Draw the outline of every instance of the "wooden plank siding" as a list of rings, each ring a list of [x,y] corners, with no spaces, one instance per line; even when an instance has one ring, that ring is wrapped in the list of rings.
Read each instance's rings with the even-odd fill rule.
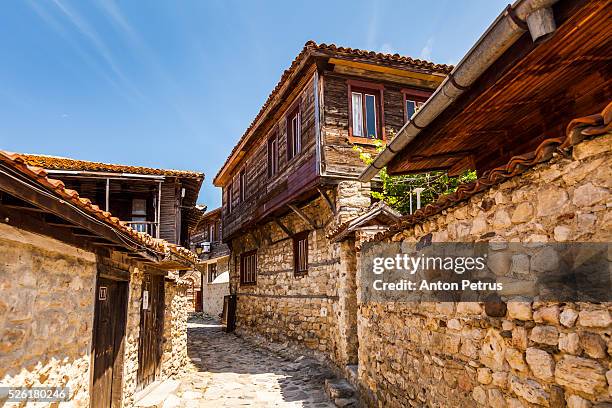
[[[269,113],[267,118],[263,118],[232,164],[223,185],[223,239],[229,241],[241,231],[288,211],[287,204],[312,198],[317,192],[316,187],[321,184],[332,184],[342,180],[355,180],[365,166],[349,137],[349,90],[348,81],[366,81],[382,90],[382,111],[380,116],[384,119],[384,133],[388,136],[396,134],[405,123],[404,96],[403,90],[413,88],[424,97],[434,91],[432,87],[426,88],[421,80],[396,76],[396,83],[376,72],[364,72],[345,67],[339,73],[334,65],[317,65],[313,64],[287,94],[279,107]],[[287,116],[294,111],[296,104],[300,107],[302,151],[289,161],[287,152]],[[270,177],[268,173],[268,140],[275,135],[278,139],[278,172]],[[247,181],[244,200],[240,200],[240,174],[244,169]],[[364,148],[374,153],[376,148],[370,143]],[[318,98],[318,118],[315,118],[316,110],[315,98]],[[321,134],[317,145],[317,133]]]
[[[178,243],[177,230],[177,213],[179,213],[177,206],[177,186],[173,178],[162,183],[161,190],[161,206],[160,213],[161,211],[160,230],[160,238],[172,243]]]
[[[259,140],[251,147],[242,160],[241,165],[234,170],[231,185],[232,213],[227,212],[227,186],[223,192],[223,207],[224,211],[223,226],[223,237],[229,237],[245,225],[253,222],[277,208],[288,200],[293,193],[299,192],[317,177],[315,138],[314,89],[313,76],[301,87],[295,101],[275,116],[279,118],[255,137]],[[299,103],[301,127],[301,152],[288,161],[287,148],[287,119],[285,115],[293,108]],[[269,179],[267,169],[267,140],[275,134],[278,138],[278,173]],[[239,202],[239,174],[242,169],[246,169],[246,181],[245,198],[244,202]]]
[[[348,80],[357,78],[352,76],[340,75],[333,72],[323,74],[323,82],[324,102],[323,106],[322,137],[323,176],[329,177],[356,178],[365,167],[354,148],[354,144],[349,142],[349,117]],[[388,137],[397,133],[405,123],[404,100],[402,90],[406,85],[381,81],[375,79],[365,78],[366,81],[383,85],[384,132]],[[375,147],[367,145],[361,145],[366,151],[375,152]]]

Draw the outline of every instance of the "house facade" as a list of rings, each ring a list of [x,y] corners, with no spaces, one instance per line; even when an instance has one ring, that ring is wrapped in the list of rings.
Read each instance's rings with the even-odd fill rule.
[[[213,210],[206,212],[195,229],[191,239],[192,250],[198,254],[199,260],[195,279],[199,279],[197,285],[200,289],[200,293],[195,296],[196,311],[202,312],[206,315],[217,318],[222,313],[224,297],[229,294],[229,263],[230,251],[228,245],[223,242],[223,233],[221,215],[222,209],[218,208]]]
[[[388,55],[308,42],[282,78],[215,178],[213,183],[223,189],[223,239],[229,246],[230,293],[237,295],[236,327],[238,332],[263,336],[270,340],[300,344],[342,366],[356,363],[356,350],[354,273],[346,274],[352,263],[345,261],[342,245],[331,242],[325,235],[334,227],[366,211],[371,206],[370,185],[358,182],[357,178],[364,166],[355,147],[371,152],[396,134],[445,77],[451,67],[394,55]]]
[[[188,361],[186,345],[187,300],[183,283],[178,277],[178,271],[192,269],[197,261],[196,255],[182,247],[137,231],[64,184],[42,169],[31,165],[27,157],[0,151],[0,312],[0,385],[4,387],[61,387],[63,400],[79,407],[110,407],[133,406],[135,394],[155,382],[178,374]],[[8,395],[2,394],[0,400],[5,403]]]
[[[158,169],[136,166],[102,163],[52,156],[27,154],[22,156],[28,165],[44,168],[53,177],[64,182],[65,186],[78,192],[83,197],[90,199],[92,203],[116,216],[135,230],[185,247],[189,246],[190,232],[204,213],[196,205],[199,191],[204,178],[202,173],[187,171]]]

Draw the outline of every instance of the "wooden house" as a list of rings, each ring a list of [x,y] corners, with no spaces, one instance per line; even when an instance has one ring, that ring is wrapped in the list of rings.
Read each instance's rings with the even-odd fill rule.
[[[391,55],[316,43],[309,41],[287,70],[214,179],[214,184],[223,189],[223,239],[230,247],[230,291],[237,304],[228,306],[226,310],[236,310],[235,328],[245,334],[257,333],[275,341],[290,341],[322,354],[342,366],[356,362],[357,346],[355,333],[354,264],[343,250],[345,243],[333,242],[325,236],[336,226],[368,210],[372,204],[370,183],[363,184],[356,180],[365,166],[356,147],[375,154],[377,146],[386,144],[404,125],[445,78],[452,67],[396,55]],[[352,297],[346,301],[339,295],[348,292]]]
[[[204,175],[198,172],[160,169],[126,165],[110,164],[50,156],[29,154],[23,156],[27,164],[43,168],[55,178],[63,181],[67,188],[75,190],[101,208],[110,212],[136,230],[188,248],[190,232],[204,213],[195,206]]]
[[[137,231],[102,209],[41,168],[32,166],[32,158],[0,151],[0,387],[68,387],[63,399],[76,407],[108,408],[133,405],[135,393],[158,380],[172,376],[187,362],[186,339],[186,312],[180,308],[186,303],[181,282],[176,279],[176,271],[193,269],[197,260],[195,254],[182,247]],[[88,180],[68,180],[71,185]],[[7,397],[3,393],[0,403]]]
[[[230,251],[228,245],[223,242],[222,231],[221,209],[220,207],[205,213],[191,235],[191,249],[198,254],[199,261],[198,268],[200,280],[197,285],[201,290],[196,295],[195,303],[197,311],[201,311],[208,315],[217,316],[222,310],[224,296],[229,293],[229,289],[227,277]]]
[[[256,117],[233,150],[214,180],[215,185],[223,188],[223,222],[225,239],[229,240],[252,227],[291,211],[290,207],[322,194],[342,180],[356,180],[364,166],[353,146],[361,146],[372,152],[377,143],[384,143],[401,129],[406,122],[444,79],[452,67],[400,56],[383,54],[322,44],[318,45],[310,40],[285,72]]]

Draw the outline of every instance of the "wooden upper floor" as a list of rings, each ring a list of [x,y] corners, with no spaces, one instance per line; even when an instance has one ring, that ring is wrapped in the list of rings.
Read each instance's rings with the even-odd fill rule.
[[[195,206],[204,175],[195,172],[155,169],[142,167],[118,165],[39,155],[23,155],[29,165],[43,168],[56,179],[61,180],[67,188],[77,191],[81,196],[89,199],[97,206],[123,221],[137,231],[145,232],[154,237],[163,239],[171,243],[188,246],[190,233],[204,213]]]
[[[365,166],[354,147],[358,145],[371,152],[379,145],[397,133],[407,120],[440,84],[452,67],[394,55],[379,54],[309,42],[287,70],[253,122],[236,146],[214,180],[215,185],[223,188],[223,220],[224,238],[228,239],[240,231],[266,219],[277,216],[287,210],[289,204],[298,202],[320,192],[324,186],[345,179],[356,179]]]

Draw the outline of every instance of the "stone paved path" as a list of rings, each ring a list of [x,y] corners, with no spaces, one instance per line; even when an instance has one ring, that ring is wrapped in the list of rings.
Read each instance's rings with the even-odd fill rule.
[[[176,393],[164,401],[164,407],[334,407],[324,390],[324,379],[330,377],[331,373],[311,359],[305,358],[290,360],[265,349],[255,346],[232,334],[224,333],[216,322],[209,320],[199,320],[188,323],[188,353],[193,366],[183,378]]]

